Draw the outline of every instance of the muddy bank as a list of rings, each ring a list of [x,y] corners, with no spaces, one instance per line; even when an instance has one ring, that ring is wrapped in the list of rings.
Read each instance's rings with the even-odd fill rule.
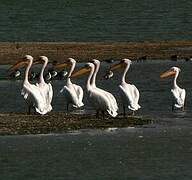
[[[0,114],[0,135],[4,135],[27,134],[37,134],[58,133],[67,132],[72,130],[87,129],[103,129],[113,127],[127,127],[134,126],[138,127],[147,124],[153,123],[153,120],[147,118],[137,117],[132,117],[130,116],[126,118],[121,117],[113,118],[108,117],[105,119],[97,119],[95,116],[91,115],[75,115],[57,112],[58,113],[51,113],[47,115],[41,116],[36,114],[30,115],[20,113]]]
[[[54,61],[55,60],[59,62],[63,62],[66,58],[71,57],[75,58],[79,61],[85,61],[89,60],[93,58],[97,58],[101,60],[113,59],[130,58],[134,60],[138,59],[140,57],[145,56],[149,59],[170,59],[171,56],[177,54],[181,58],[188,57],[192,55],[192,41],[146,41],[142,42],[103,42],[105,43],[97,42],[16,42],[12,43],[6,42],[0,42],[0,64],[12,64],[26,54],[30,54],[35,57],[37,57],[40,55],[45,55],[49,57],[50,61]]]

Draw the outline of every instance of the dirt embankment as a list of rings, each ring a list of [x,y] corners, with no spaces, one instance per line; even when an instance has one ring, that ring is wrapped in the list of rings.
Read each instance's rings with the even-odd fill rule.
[[[72,57],[79,61],[85,61],[89,60],[93,58],[97,58],[100,60],[105,60],[112,59],[116,60],[123,58],[129,58],[135,60],[141,57],[145,56],[149,59],[169,59],[173,55],[177,55],[181,58],[192,56],[192,41],[146,41],[142,42],[106,42],[102,43],[98,42],[41,42],[19,42],[11,43],[7,42],[3,43],[0,43],[0,64],[12,64],[18,60],[26,54],[30,54],[36,58],[41,55],[45,55],[52,61],[57,60],[55,61],[62,62],[69,57]]]

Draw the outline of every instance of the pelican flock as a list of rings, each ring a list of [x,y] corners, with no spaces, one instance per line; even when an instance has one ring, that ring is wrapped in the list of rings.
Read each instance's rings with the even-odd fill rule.
[[[61,64],[55,63],[53,64],[51,69],[46,69],[49,62],[48,58],[45,56],[41,56],[35,61],[31,55],[26,55],[21,60],[12,65],[9,71],[13,74],[19,71],[19,75],[14,77],[22,76],[19,68],[25,68],[23,84],[22,85],[21,95],[22,95],[27,104],[28,110],[28,114],[30,114],[32,108],[38,113],[42,115],[46,114],[51,111],[52,111],[53,89],[51,82],[47,82],[44,74],[48,75],[50,79],[57,76],[62,71],[62,80],[66,75],[66,80],[64,80],[65,83],[63,87],[60,91],[61,95],[64,97],[64,101],[66,105],[66,109],[69,114],[69,107],[70,105],[75,109],[84,107],[83,99],[86,97],[90,104],[96,112],[96,117],[100,117],[100,113],[104,119],[106,113],[112,117],[116,117],[119,113],[119,106],[115,96],[109,90],[105,90],[97,86],[96,81],[101,79],[97,79],[97,75],[100,69],[101,62],[95,58],[87,63],[81,68],[75,71],[76,59],[70,58],[62,63]],[[123,69],[123,71],[120,82],[118,87],[121,99],[121,103],[123,107],[123,114],[125,118],[127,109],[132,112],[133,116],[135,112],[141,108],[139,103],[140,93],[136,86],[125,81],[126,79],[127,73],[132,63],[132,61],[128,59],[123,59],[119,62],[111,65],[108,69],[106,73],[111,77],[106,78],[109,79],[115,75],[112,73],[118,69]],[[184,110],[185,104],[186,90],[181,88],[177,84],[177,79],[181,70],[177,67],[172,67],[167,71],[161,74],[160,77],[164,78],[172,76],[174,77],[171,91],[173,99],[172,102],[172,110],[176,109],[180,109]],[[30,70],[33,64],[42,64],[39,76],[37,82],[30,82]],[[86,96],[84,98],[84,91],[82,87],[72,82],[72,78],[78,77],[82,75],[89,73],[85,84]],[[67,72],[65,68],[70,69]],[[62,70],[58,73],[57,70]],[[50,73],[53,71],[55,73]]]

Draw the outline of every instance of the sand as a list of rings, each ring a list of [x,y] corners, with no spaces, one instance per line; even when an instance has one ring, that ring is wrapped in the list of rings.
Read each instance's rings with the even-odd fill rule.
[[[81,62],[89,60],[93,58],[96,58],[100,60],[105,60],[112,59],[117,60],[123,58],[129,58],[133,60],[136,60],[144,56],[148,59],[169,59],[173,55],[178,55],[179,59],[182,59],[186,57],[190,57],[192,54],[192,41],[146,41],[142,42],[102,42],[104,43],[98,42],[11,42],[0,42],[0,64],[12,64],[18,60],[26,54],[30,54],[36,58],[41,55],[46,55],[50,61],[56,61],[61,62],[65,61],[69,57],[74,57],[77,61]]]

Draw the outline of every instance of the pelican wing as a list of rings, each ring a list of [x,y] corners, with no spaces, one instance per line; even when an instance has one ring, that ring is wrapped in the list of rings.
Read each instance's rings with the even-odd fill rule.
[[[36,86],[39,90],[43,99],[46,104],[47,110],[47,112],[50,112],[52,110],[51,101],[52,103],[53,91],[52,86],[49,82],[49,84],[45,83],[36,83]]]
[[[50,83],[48,84],[49,88],[48,94],[49,100],[50,105],[51,104],[53,96],[53,89],[51,84]]]
[[[172,94],[175,102],[174,106],[178,108],[180,108],[184,106],[186,93],[185,89],[182,89],[178,87],[174,89],[171,89]]]
[[[52,105],[51,104],[53,95],[53,91],[52,86],[49,82],[49,84],[47,84],[47,89],[46,87],[47,90],[46,95],[47,99],[46,97],[47,107],[48,109],[47,110],[49,113],[52,109]]]
[[[118,110],[118,107],[117,102],[115,98],[111,93],[100,88],[96,87],[97,89],[98,90],[102,93],[106,95],[106,96],[110,102],[111,108],[115,109],[113,110],[116,111]]]
[[[109,105],[109,103],[106,96],[105,96],[100,92],[95,89],[91,91],[89,91],[89,94],[90,100],[92,104],[95,108],[95,109],[100,110],[106,110],[106,109]]]
[[[112,108],[111,103],[109,99],[106,95],[106,94],[100,91],[95,88],[93,89],[95,90],[90,91],[89,94],[90,99],[95,108],[95,109],[99,110],[106,111],[113,117],[116,117],[117,116],[117,112],[115,111],[118,111],[113,109],[115,108]]]
[[[83,96],[84,92],[83,94],[83,89],[79,86],[75,84],[73,84],[73,86],[75,90],[79,101],[82,105],[83,106],[84,105],[82,101],[83,100]]]
[[[128,106],[128,108],[134,111],[139,109],[140,107],[139,103],[138,105],[139,97],[140,96],[139,93],[138,89],[134,86],[136,85],[126,84],[128,83],[124,84],[123,84],[119,86],[121,90],[121,92],[123,103],[126,103]]]
[[[135,98],[135,102],[138,104],[139,99],[140,95],[139,91],[134,84],[133,86],[132,84],[134,96]]]
[[[184,103],[185,101],[186,93],[185,89],[182,89],[181,98],[183,101]]]
[[[66,101],[68,101],[68,103],[72,103],[73,107],[79,107],[83,106],[79,103],[79,101],[76,91],[72,85],[67,85],[69,86],[65,86],[59,91],[64,94]]]
[[[33,106],[34,106],[37,112],[41,114],[45,114],[47,113],[46,109],[46,105],[41,93],[38,88],[34,85],[28,84],[24,84],[23,87],[21,94],[22,95],[23,95],[25,100]]]

